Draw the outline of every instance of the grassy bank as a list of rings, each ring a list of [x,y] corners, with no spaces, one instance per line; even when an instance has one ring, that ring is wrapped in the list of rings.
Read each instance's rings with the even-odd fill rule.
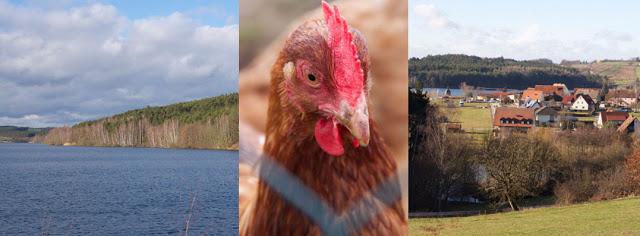
[[[443,211],[476,211],[491,210],[511,208],[508,203],[500,205],[495,205],[487,203],[472,203],[454,204],[456,203],[448,205],[450,206],[445,207]],[[519,207],[524,208],[540,206],[546,206],[555,204],[556,200],[556,196],[543,196],[545,197],[540,197],[521,199],[515,200]]]
[[[525,234],[532,235],[640,235],[640,197],[593,203],[558,207],[552,207],[489,215],[455,218],[441,218],[409,219],[410,235],[440,234],[445,235],[499,235],[506,234],[521,235]]]

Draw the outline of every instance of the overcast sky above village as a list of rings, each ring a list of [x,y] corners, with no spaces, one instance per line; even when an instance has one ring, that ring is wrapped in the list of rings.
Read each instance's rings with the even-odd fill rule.
[[[503,57],[521,60],[526,59],[548,58],[558,63],[563,59],[590,61],[600,59],[627,59],[640,56],[640,24],[639,17],[640,1],[613,2],[609,1],[560,1],[552,0],[530,1],[449,1],[409,0],[409,56],[420,58],[429,55],[457,53],[487,57]]]
[[[82,121],[114,115],[131,109],[162,105],[205,98],[238,91],[238,1],[127,1],[63,0],[58,2],[48,1],[0,1],[0,125],[12,125],[38,127],[72,125]]]

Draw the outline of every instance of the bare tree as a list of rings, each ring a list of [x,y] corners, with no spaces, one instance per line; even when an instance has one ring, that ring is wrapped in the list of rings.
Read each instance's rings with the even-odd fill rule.
[[[498,202],[508,202],[513,210],[518,211],[519,207],[515,201],[520,198],[527,196],[535,196],[539,188],[549,179],[550,173],[549,167],[551,166],[556,158],[556,152],[550,140],[546,140],[536,137],[527,137],[516,134],[512,134],[501,137],[490,137],[485,140],[483,153],[480,157],[480,162],[486,172],[486,178],[483,182],[483,190],[487,193],[490,198],[498,200]]]

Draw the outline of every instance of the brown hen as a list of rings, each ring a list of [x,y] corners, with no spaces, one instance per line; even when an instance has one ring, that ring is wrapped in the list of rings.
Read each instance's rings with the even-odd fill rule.
[[[402,194],[397,174],[397,166],[369,113],[369,93],[370,87],[369,70],[370,60],[365,38],[359,31],[350,27],[336,9],[332,9],[323,1],[325,19],[309,21],[301,25],[290,34],[271,70],[271,78],[269,90],[269,103],[265,142],[262,156],[257,168],[260,178],[256,181],[241,178],[240,235],[317,235],[321,234],[360,235],[407,235],[407,222],[401,201]],[[243,183],[258,187],[254,196],[249,200],[243,192]]]

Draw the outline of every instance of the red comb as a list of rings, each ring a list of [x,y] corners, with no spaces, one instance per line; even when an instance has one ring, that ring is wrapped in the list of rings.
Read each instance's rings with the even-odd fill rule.
[[[364,73],[361,68],[361,63],[358,57],[356,47],[353,42],[353,38],[346,21],[340,14],[336,5],[333,10],[326,1],[322,1],[324,15],[328,29],[328,45],[332,53],[332,58],[334,69],[334,76],[335,82],[344,98],[345,96],[349,102],[353,107],[361,94],[363,85],[363,77]]]

